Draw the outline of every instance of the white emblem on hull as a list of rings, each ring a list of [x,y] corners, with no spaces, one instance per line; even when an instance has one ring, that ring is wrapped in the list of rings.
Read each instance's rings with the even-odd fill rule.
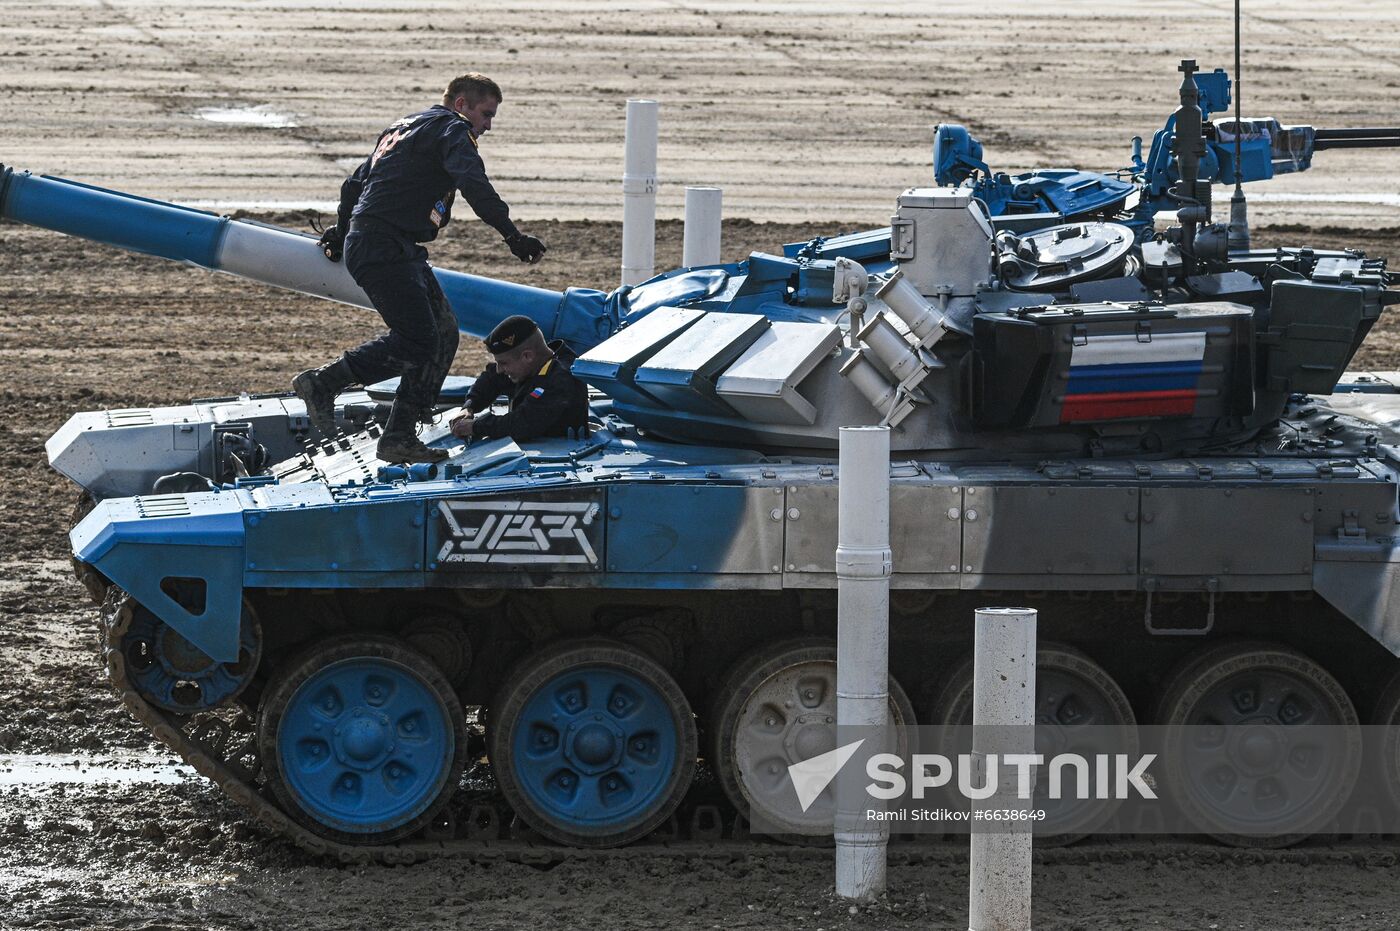
[[[438,506],[447,528],[447,537],[437,555],[438,564],[488,563],[520,565],[543,564],[597,564],[598,558],[584,530],[597,518],[599,507],[596,502],[493,501],[441,501]]]

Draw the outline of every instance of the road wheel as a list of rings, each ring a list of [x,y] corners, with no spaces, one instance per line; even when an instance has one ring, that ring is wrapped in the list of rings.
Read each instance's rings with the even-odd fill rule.
[[[712,758],[716,774],[729,801],[757,829],[787,842],[812,843],[831,842],[835,808],[834,785],[829,785],[804,813],[789,776],[787,767],[837,748],[836,643],[826,638],[803,638],[770,644],[736,665],[718,692],[709,723],[713,733]],[[903,736],[916,724],[914,709],[897,681],[889,679],[891,722]],[[900,742],[897,753],[908,754],[907,742]]]
[[[458,787],[466,745],[461,704],[437,667],[425,656],[398,641],[387,638],[357,636],[324,640],[285,666],[265,691],[259,714],[259,747],[268,784],[287,812],[321,836],[346,844],[385,844],[411,836],[435,818]]]
[[[500,789],[520,817],[539,834],[563,844],[585,847],[613,847],[645,837],[674,813],[691,784],[696,762],[696,728],[690,705],[677,683],[665,669],[635,648],[616,641],[591,639],[560,642],[545,648],[522,661],[506,678],[492,705],[488,736],[491,765]]]
[[[1091,759],[1098,753],[1123,753],[1135,757],[1139,748],[1135,716],[1124,692],[1104,668],[1075,647],[1048,642],[1036,649],[1035,750],[1048,760],[1059,754],[1075,753]],[[1048,777],[1041,771],[1032,807],[1046,812],[1045,820],[1034,824],[1035,843],[1040,846],[1064,846],[1073,843],[1101,828],[1113,814],[1117,804],[1104,800],[1050,797]],[[937,751],[951,758],[971,750],[974,669],[973,656],[968,656],[947,676],[932,709],[930,719],[943,727]]]
[[[1161,778],[1177,805],[1199,831],[1230,845],[1246,847],[1284,847],[1325,828],[1347,802],[1358,780],[1362,756],[1362,740],[1357,714],[1342,686],[1321,666],[1296,650],[1266,641],[1217,645],[1188,660],[1169,680],[1161,698],[1157,720],[1168,728],[1162,741]]]

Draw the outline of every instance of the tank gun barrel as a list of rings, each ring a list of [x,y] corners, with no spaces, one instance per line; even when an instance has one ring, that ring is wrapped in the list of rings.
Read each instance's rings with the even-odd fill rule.
[[[182,262],[306,294],[369,309],[373,306],[342,263],[328,262],[313,236],[262,222],[240,219],[54,177],[21,172],[0,165],[0,217],[128,250]],[[521,313],[536,320],[548,337],[564,339],[576,351],[583,351],[605,338],[614,327],[604,308],[604,293],[581,288],[563,292],[436,268],[434,272],[464,333],[483,338],[502,318]]]

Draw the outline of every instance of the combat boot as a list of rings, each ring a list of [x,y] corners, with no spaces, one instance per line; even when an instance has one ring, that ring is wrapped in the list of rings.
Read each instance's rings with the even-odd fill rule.
[[[449,457],[447,450],[430,448],[419,440],[416,433],[418,416],[421,410],[396,398],[393,404],[382,435],[378,442],[376,454],[380,460],[393,463],[437,463]]]
[[[347,363],[342,358],[318,369],[305,371],[295,377],[292,382],[292,390],[304,403],[311,422],[326,440],[333,437],[338,433],[334,414],[335,400],[339,392],[356,381]]]

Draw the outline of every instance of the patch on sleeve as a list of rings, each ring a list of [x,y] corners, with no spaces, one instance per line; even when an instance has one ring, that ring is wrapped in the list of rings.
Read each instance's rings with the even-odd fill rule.
[[[530,393],[530,397],[534,399],[538,399],[542,397],[544,393],[544,387],[535,387]]]

